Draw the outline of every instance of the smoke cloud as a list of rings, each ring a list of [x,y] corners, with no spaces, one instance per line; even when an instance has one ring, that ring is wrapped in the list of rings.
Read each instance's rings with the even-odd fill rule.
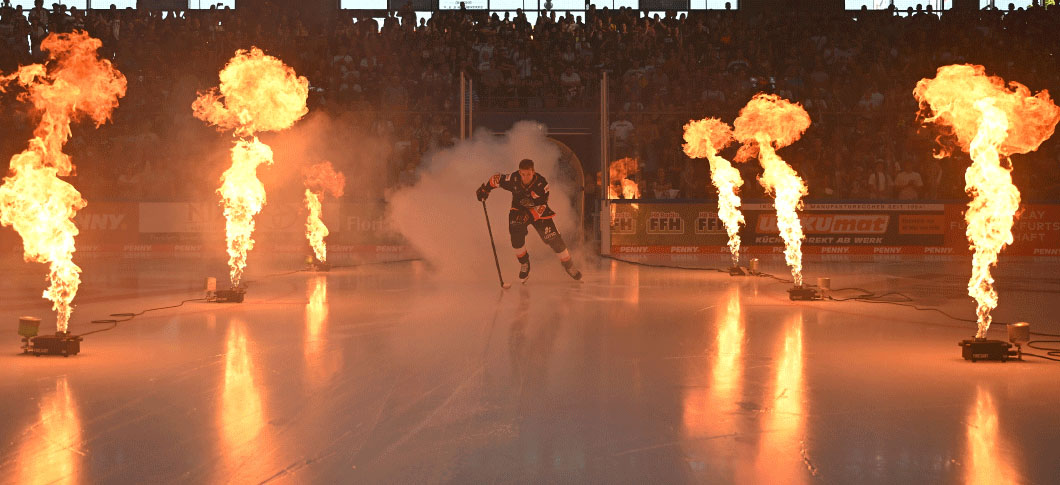
[[[518,122],[501,137],[480,130],[472,139],[459,142],[454,147],[427,154],[420,168],[415,185],[397,190],[389,195],[388,219],[418,253],[444,278],[464,280],[489,280],[496,277],[486,225],[480,204],[475,197],[474,190],[494,173],[510,173],[516,171],[520,160],[526,158],[534,160],[536,170],[548,180],[550,185],[550,206],[558,213],[554,221],[570,246],[576,223],[570,195],[575,188],[572,182],[560,179],[559,164],[560,150],[546,138],[546,127],[535,122]],[[517,267],[508,232],[508,216],[511,198],[507,191],[500,189],[493,191],[487,205],[503,273],[508,281],[515,279]],[[531,226],[526,246],[531,254],[534,278],[546,275],[565,278],[552,250],[541,241]]]

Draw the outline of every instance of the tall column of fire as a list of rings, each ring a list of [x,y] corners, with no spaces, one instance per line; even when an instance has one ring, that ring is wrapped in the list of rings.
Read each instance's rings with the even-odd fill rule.
[[[639,188],[636,182],[627,177],[638,173],[638,160],[627,157],[612,162],[609,166],[609,177],[611,185],[608,189],[608,195],[610,199],[639,199],[641,195]],[[620,187],[621,192],[615,188]]]
[[[80,268],[72,261],[78,230],[73,221],[75,214],[87,204],[73,185],[59,178],[74,175],[74,168],[70,157],[61,151],[71,135],[70,123],[86,115],[98,126],[107,121],[126,90],[126,78],[107,60],[99,58],[97,52],[103,43],[81,31],[68,34],[51,34],[42,41],[40,48],[48,53],[48,63],[23,66],[10,75],[0,77],[0,92],[5,92],[11,84],[21,85],[25,90],[18,98],[33,104],[42,118],[27,149],[11,158],[8,175],[0,186],[0,224],[13,227],[22,238],[25,261],[49,263],[48,286],[42,296],[52,302],[57,315],[57,332],[67,332],[74,297],[80,284]]]
[[[328,192],[335,198],[343,196],[345,178],[342,173],[335,171],[331,163],[327,161],[312,165],[305,170],[305,200],[308,212],[306,224],[306,235],[316,259],[321,262],[326,262],[326,247],[324,239],[330,233],[321,218],[322,208],[321,198]]]
[[[612,161],[609,166],[609,186],[607,189],[609,199],[623,199],[634,200],[642,198],[638,185],[635,181],[627,178],[637,173],[638,169],[638,161],[633,158],[627,157],[618,160]],[[612,225],[616,216],[617,206],[613,204],[610,207]],[[635,210],[639,209],[639,205],[634,203],[629,206]]]
[[[707,118],[702,120],[692,121],[684,126],[684,152],[691,158],[707,158],[711,174],[711,180],[718,192],[718,214],[724,224],[729,237],[728,245],[731,252],[734,266],[738,265],[740,245],[739,227],[746,222],[740,210],[741,201],[737,193],[743,182],[740,172],[726,159],[718,155],[718,151],[729,145],[733,139],[732,129],[727,124],[716,118]]]
[[[802,241],[805,237],[797,212],[802,206],[801,198],[809,193],[807,187],[796,171],[777,155],[775,150],[796,142],[810,125],[810,117],[802,106],[774,95],[761,93],[754,96],[740,112],[739,116],[734,122],[734,137],[744,145],[735,158],[739,162],[751,158],[755,151],[764,171],[758,181],[774,198],[778,229],[785,244],[785,259],[791,270],[795,286],[802,286]]]
[[[919,80],[913,94],[920,103],[920,116],[925,123],[933,123],[950,132],[959,148],[970,155],[971,164],[965,173],[966,191],[972,198],[965,214],[967,224],[966,233],[972,252],[972,273],[968,286],[969,295],[977,302],[977,338],[984,338],[992,320],[991,313],[998,303],[998,296],[994,288],[991,267],[996,265],[1001,249],[1013,242],[1012,228],[1020,202],[1019,191],[1012,182],[1010,154],[1032,152],[1051,136],[1060,117],[1060,110],[1044,90],[1032,96],[1027,86],[985,74],[985,67],[976,65],[951,65],[938,68],[936,78]],[[950,152],[944,145],[936,157],[944,157]]]
[[[258,47],[247,50],[239,50],[220,73],[220,87],[201,94],[192,105],[195,116],[214,125],[221,131],[232,130],[237,139],[231,153],[232,165],[221,177],[222,186],[218,189],[226,220],[226,239],[231,281],[234,286],[239,286],[246,264],[247,252],[253,248],[254,217],[260,212],[266,201],[264,186],[255,173],[260,164],[271,164],[273,160],[272,149],[257,138],[256,133],[263,131],[277,131],[287,129],[307,113],[308,80],[296,74],[294,70],[275,57],[266,55]]]

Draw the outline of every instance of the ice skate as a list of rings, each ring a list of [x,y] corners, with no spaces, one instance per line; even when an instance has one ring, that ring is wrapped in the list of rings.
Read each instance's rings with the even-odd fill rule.
[[[528,278],[530,271],[530,260],[528,254],[525,254],[517,259],[520,261],[520,267],[519,278],[521,282],[525,284]]]
[[[572,259],[570,259],[561,262],[567,274],[575,280],[580,281],[582,277],[582,273],[575,266]]]

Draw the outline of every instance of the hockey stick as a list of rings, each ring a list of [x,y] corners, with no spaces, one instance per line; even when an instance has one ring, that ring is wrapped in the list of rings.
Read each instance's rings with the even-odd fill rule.
[[[486,221],[494,257],[499,280],[502,288],[507,289],[511,287],[511,284],[505,283],[503,279],[499,265],[499,261],[496,250],[494,239],[486,205],[485,200],[481,200]]]

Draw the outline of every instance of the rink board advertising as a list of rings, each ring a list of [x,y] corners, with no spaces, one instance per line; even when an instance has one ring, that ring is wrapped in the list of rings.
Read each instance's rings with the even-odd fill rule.
[[[107,252],[142,253],[172,253],[192,256],[207,252],[224,252],[225,221],[222,210],[216,203],[180,202],[92,202],[78,213],[74,220],[80,232],[76,239],[78,253]],[[409,250],[401,236],[390,227],[385,217],[385,205],[381,200],[323,205],[322,217],[330,232],[326,240],[329,254],[346,253],[403,254]],[[266,206],[255,219],[255,251],[308,253],[310,250],[304,234],[306,213],[301,206],[276,204]],[[11,228],[0,229],[0,244],[12,251],[22,252],[20,237]]]
[[[929,255],[968,254],[962,204],[858,204],[807,204],[800,215],[806,236],[803,246],[805,254],[914,254]],[[224,219],[219,205],[209,202],[92,202],[76,216],[78,253],[104,252],[197,254],[224,250]],[[727,235],[717,213],[716,204],[635,202],[611,203],[610,242],[612,254],[658,253],[663,254],[728,254]],[[329,253],[407,254],[410,250],[403,238],[387,221],[384,201],[350,201],[340,204],[324,204],[323,218],[331,233],[327,239]],[[1060,204],[1025,204],[1013,230],[1015,243],[1003,250],[1003,255],[1060,256]],[[300,205],[267,205],[256,219],[256,251],[306,253],[309,249],[304,235],[305,213]],[[775,212],[770,204],[755,203],[742,206],[746,223],[740,231],[743,251],[749,254],[781,253],[784,245],[778,233]],[[0,244],[10,252],[22,252],[21,240],[11,228],[0,229]]]
[[[876,204],[867,203],[807,204],[799,214],[806,238],[802,245],[805,254],[914,254],[939,255],[968,253],[963,213],[966,206],[959,204],[915,203]],[[658,253],[665,254],[728,254],[727,235],[714,204],[672,203],[623,203],[612,203],[610,236],[612,254]],[[1006,255],[1060,256],[1060,205],[1030,204],[1022,207],[1022,212],[1013,229],[1014,243],[1003,251]],[[782,253],[783,242],[779,234],[775,212],[771,204],[746,204],[741,208],[746,222],[740,232],[743,251],[750,254]]]

